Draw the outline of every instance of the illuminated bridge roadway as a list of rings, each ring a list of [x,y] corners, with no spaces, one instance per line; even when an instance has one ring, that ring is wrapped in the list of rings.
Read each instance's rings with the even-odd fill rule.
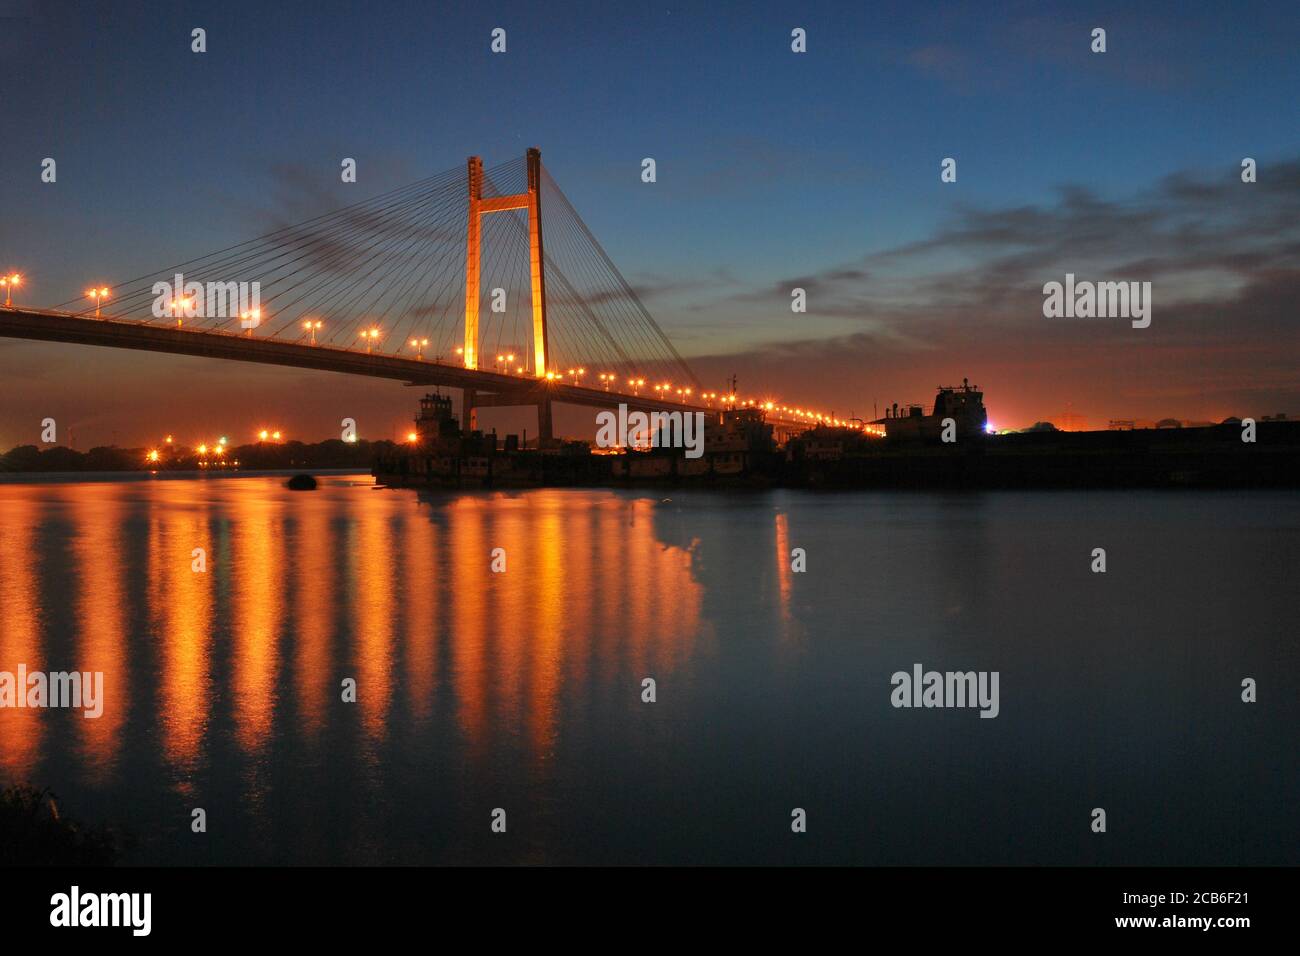
[[[20,275],[1,276],[6,302],[0,309],[0,337],[137,350],[346,373],[462,390],[462,425],[470,428],[476,407],[534,406],[540,442],[552,441],[552,403],[607,409],[716,412],[732,405],[760,407],[781,435],[820,423],[851,424],[777,398],[706,391],[542,165],[539,150],[529,149],[525,157],[486,170],[477,156],[466,165],[165,269],[114,284],[96,284],[81,298],[47,309],[8,305],[17,287],[30,294]]]

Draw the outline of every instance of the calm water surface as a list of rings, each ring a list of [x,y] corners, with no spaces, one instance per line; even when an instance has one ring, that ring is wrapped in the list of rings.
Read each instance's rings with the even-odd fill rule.
[[[0,670],[103,670],[107,704],[98,721],[72,711],[0,709],[0,781],[51,786],[74,815],[127,828],[138,842],[128,862],[203,863],[697,862],[972,863],[1300,863],[1298,788],[1300,497],[1294,494],[1022,493],[958,494],[553,490],[434,494],[372,489],[366,477],[327,477],[315,493],[289,493],[278,478],[0,482]],[[890,675],[917,662],[938,670],[999,670],[1001,716],[980,720],[975,710],[903,710],[890,707]],[[1259,681],[1259,703],[1240,702],[1241,678]],[[1108,833],[1089,832],[1091,808],[1107,809]],[[1108,573],[1089,572],[1092,548],[1107,548]],[[808,811],[808,833],[789,832],[793,807]],[[192,808],[207,810],[208,834],[190,832]],[[508,833],[491,834],[490,813],[507,810]],[[642,678],[657,680],[657,703],[641,702]],[[790,571],[791,549],[806,549],[807,572]],[[505,548],[507,572],[491,573],[492,549]],[[341,701],[341,681],[357,680],[358,702]],[[206,549],[208,572],[191,571],[193,548]]]

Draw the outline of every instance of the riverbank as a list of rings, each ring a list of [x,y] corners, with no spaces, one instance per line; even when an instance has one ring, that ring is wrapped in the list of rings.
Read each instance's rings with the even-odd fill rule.
[[[380,483],[397,487],[485,488],[552,487],[622,487],[847,489],[930,488],[939,489],[1300,488],[1300,422],[1259,422],[1249,434],[1237,423],[1200,428],[1083,432],[1056,431],[968,437],[948,444],[939,439],[880,439],[848,429],[821,429],[793,439],[784,446],[754,443],[742,449],[706,450],[700,458],[687,458],[681,449],[661,448],[615,455],[590,454],[570,446],[552,452],[500,448],[478,442],[472,455],[418,445],[400,447],[378,460],[373,473]]]
[[[275,477],[287,478],[303,473],[322,476],[343,477],[352,475],[365,480],[368,485],[372,480],[368,468],[308,468],[304,469],[240,469],[173,471],[129,471],[0,473],[0,484],[150,481],[245,479]]]

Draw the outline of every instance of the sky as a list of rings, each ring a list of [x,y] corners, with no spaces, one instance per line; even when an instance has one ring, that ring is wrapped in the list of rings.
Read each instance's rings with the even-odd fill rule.
[[[1300,7],[1293,3],[727,3],[667,5],[596,3],[79,3],[0,0],[0,268],[23,273],[22,302],[44,307],[259,235],[286,208],[343,206],[482,156],[489,166],[540,146],[546,166],[707,388],[738,374],[742,390],[865,417],[890,402],[932,402],[935,387],[968,378],[984,388],[992,422],[1009,428],[1069,416],[1098,428],[1112,418],[1217,420],[1229,415],[1300,414],[1300,111]],[[345,414],[376,439],[405,433],[416,395],[392,382],[210,360],[0,339],[0,448],[37,441],[43,417],[67,423],[78,446],[148,444],[162,434],[240,434],[269,423],[307,441],[335,436]],[[1043,285],[1066,277],[1152,283],[1152,320],[1045,318]],[[357,158],[358,182],[340,182],[341,158]],[[40,182],[42,158],[57,159],[57,183]],[[206,30],[207,53],[191,52],[192,28]],[[791,311],[791,289],[806,290],[807,312]],[[956,159],[956,182],[941,182],[941,160]],[[1093,28],[1106,29],[1106,53],[1091,52]],[[506,53],[490,52],[495,27],[506,29]],[[1245,157],[1257,161],[1257,182],[1240,181]],[[806,30],[807,53],[791,51],[793,29]],[[656,160],[656,182],[641,181],[643,158]]]

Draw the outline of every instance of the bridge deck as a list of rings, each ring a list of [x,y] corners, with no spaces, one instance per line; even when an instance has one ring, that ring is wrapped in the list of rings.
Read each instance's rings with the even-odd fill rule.
[[[440,386],[471,390],[496,396],[480,405],[502,405],[516,399],[519,405],[534,405],[547,396],[554,402],[602,408],[617,408],[620,403],[644,411],[715,411],[707,407],[568,384],[380,353],[370,354],[354,349],[280,341],[227,332],[157,325],[145,322],[92,317],[57,311],[0,307],[0,337],[18,338],[186,355],[327,371],[391,379],[413,385]]]

